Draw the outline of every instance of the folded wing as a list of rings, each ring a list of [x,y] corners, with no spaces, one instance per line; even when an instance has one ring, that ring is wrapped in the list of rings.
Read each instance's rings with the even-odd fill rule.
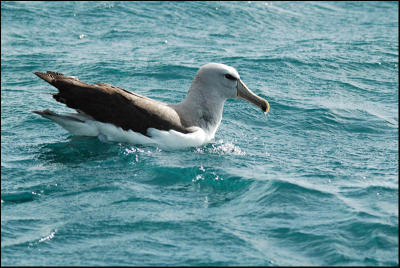
[[[58,89],[58,93],[52,94],[54,99],[78,111],[90,115],[96,120],[105,123],[111,123],[125,130],[131,130],[147,136],[147,128],[155,128],[161,130],[168,130],[172,129],[184,133],[190,132],[183,126],[179,117],[175,110],[170,107],[166,104],[128,91],[124,89],[103,83],[91,84],[87,84],[80,81],[75,77],[71,76],[66,76],[60,73],[49,71],[45,73],[35,72],[35,74]]]

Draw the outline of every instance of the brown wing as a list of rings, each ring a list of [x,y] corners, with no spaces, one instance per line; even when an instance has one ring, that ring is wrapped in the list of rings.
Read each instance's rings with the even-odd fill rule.
[[[69,107],[85,113],[91,116],[98,121],[106,123],[111,123],[125,130],[132,130],[147,135],[147,129],[151,127],[163,130],[168,130],[172,129],[184,133],[190,132],[182,126],[178,114],[164,103],[151,99],[105,83],[93,84],[86,84],[71,76],[65,76],[60,73],[48,71],[47,73],[34,72],[35,74],[58,89],[60,92],[52,95],[57,101],[65,104]]]

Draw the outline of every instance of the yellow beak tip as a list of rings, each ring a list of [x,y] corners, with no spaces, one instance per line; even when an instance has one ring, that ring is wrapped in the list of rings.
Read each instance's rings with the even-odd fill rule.
[[[269,111],[270,109],[270,106],[268,102],[266,100],[265,103],[265,107],[263,107],[263,110],[266,115]]]

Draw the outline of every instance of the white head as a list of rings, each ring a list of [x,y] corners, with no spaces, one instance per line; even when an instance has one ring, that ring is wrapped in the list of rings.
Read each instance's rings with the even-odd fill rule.
[[[242,82],[238,73],[233,67],[217,63],[208,63],[199,69],[195,76],[185,99],[180,103],[173,106],[178,113],[182,123],[186,126],[199,126],[204,129],[213,137],[221,121],[224,103],[229,98],[242,98],[258,106],[266,113],[269,109],[269,105],[266,100],[258,96],[248,89],[244,83]]]
[[[209,102],[224,101],[229,98],[234,98],[238,97],[248,101],[258,106],[266,113],[269,111],[269,103],[264,99],[258,96],[248,89],[246,85],[242,82],[238,73],[235,68],[224,64],[216,63],[208,63],[200,68],[196,74],[189,91],[187,95],[193,93],[202,95],[203,99],[209,101]]]
[[[232,98],[236,98],[237,94],[237,81],[241,79],[237,71],[232,67],[224,64],[214,63],[209,63],[204,65],[199,69],[194,78],[193,83],[197,84],[201,84],[201,88],[204,90],[205,88],[209,89],[207,93],[210,97],[218,97],[223,99]]]

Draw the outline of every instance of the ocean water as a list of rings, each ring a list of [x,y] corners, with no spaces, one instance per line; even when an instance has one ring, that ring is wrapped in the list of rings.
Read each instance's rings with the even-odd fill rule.
[[[1,2],[1,265],[263,265],[267,266],[318,265],[397,266],[399,262],[398,249],[398,69],[398,2],[249,2]],[[28,111],[48,108],[57,112],[72,111],[42,92],[57,91],[31,72],[52,70],[75,76],[87,83],[106,82],[166,102],[177,103],[184,97],[198,67],[209,62],[220,62],[235,67],[248,87],[270,102],[271,109],[267,117],[256,107],[241,100],[230,100],[225,104],[223,120],[213,142],[202,147],[168,151],[149,146],[103,142],[96,138],[74,137],[54,123]]]

